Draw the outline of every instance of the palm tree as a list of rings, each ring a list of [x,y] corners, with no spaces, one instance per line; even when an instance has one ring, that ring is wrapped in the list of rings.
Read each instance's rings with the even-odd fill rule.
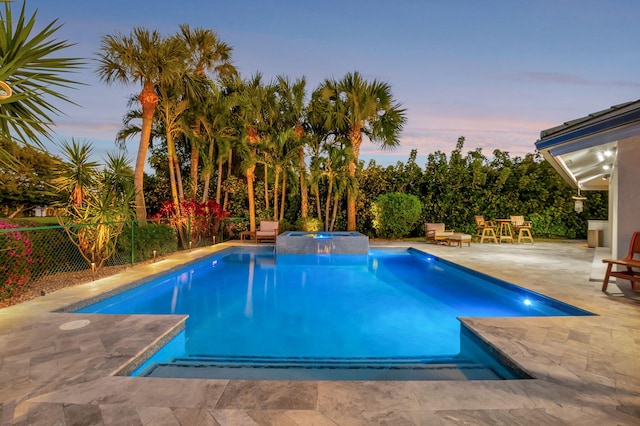
[[[292,83],[286,76],[278,76],[276,86],[276,91],[280,100],[281,108],[281,114],[284,120],[284,126],[285,130],[293,129],[294,135],[295,146],[291,146],[291,150],[297,150],[297,168],[300,188],[301,202],[301,217],[306,218],[308,215],[308,208],[307,171],[305,157],[305,145],[306,141],[305,136],[305,115],[307,106],[305,102],[306,100],[306,79],[304,76]],[[281,208],[281,217],[284,212]]]
[[[187,65],[200,80],[208,80],[207,71],[213,75],[214,79],[226,78],[236,75],[237,71],[230,61],[232,48],[220,40],[215,31],[209,29],[197,28],[193,30],[186,24],[181,24],[179,36],[183,41],[188,52]],[[196,196],[198,177],[198,163],[203,141],[200,135],[205,123],[201,114],[194,114],[190,122],[192,130],[191,147],[191,179],[193,196]],[[208,85],[203,85],[201,96],[191,101],[201,100],[206,103],[206,93],[209,89]],[[196,105],[192,104],[191,108],[198,109],[196,101]]]
[[[215,86],[212,86],[204,101],[198,106],[199,110],[197,120],[200,124],[199,136],[203,142],[204,161],[202,170],[203,176],[203,188],[202,201],[206,202],[209,197],[210,180],[213,174],[214,166],[217,166],[216,199],[217,204],[221,203],[221,191],[223,167],[229,157],[232,139],[237,133],[235,128],[230,125],[232,101],[231,97],[227,96]]]
[[[255,232],[256,226],[255,203],[255,194],[254,185],[256,165],[259,161],[258,148],[260,144],[265,144],[264,139],[271,138],[270,122],[273,118],[273,85],[263,85],[261,73],[257,73],[247,81],[237,82],[237,95],[239,106],[238,111],[239,119],[244,127],[241,139],[241,144],[236,152],[242,157],[242,166],[247,180],[247,184],[250,230]]]
[[[284,203],[286,187],[286,178],[291,167],[298,158],[298,151],[294,141],[297,139],[294,128],[288,128],[268,140],[269,143],[262,147],[265,154],[265,171],[267,166],[273,168],[274,172],[274,193],[273,202],[274,209],[273,220],[282,220],[284,212]],[[279,184],[282,175],[283,192],[282,197],[282,208],[279,214],[279,205],[278,201],[279,191]]]
[[[0,67],[0,80],[12,91],[12,96],[2,96],[0,100],[0,139],[13,140],[12,134],[21,142],[27,145],[33,143],[39,144],[38,137],[50,138],[51,114],[56,115],[62,112],[49,101],[48,97],[54,98],[71,103],[70,99],[57,90],[73,87],[79,82],[61,76],[65,73],[73,72],[84,64],[82,59],[51,56],[71,46],[66,40],[55,40],[55,34],[60,28],[56,21],[47,24],[38,32],[33,32],[36,25],[36,12],[30,17],[25,16],[25,4],[23,3],[19,16],[14,20],[9,1],[4,1],[4,16],[0,11],[0,56],[2,63]],[[11,161],[11,155],[0,147],[0,161]]]
[[[90,160],[93,153],[93,148],[91,144],[81,143],[72,138],[71,142],[63,141],[61,145],[62,152],[67,161],[62,162],[58,177],[54,179],[54,186],[59,192],[68,194],[67,204],[78,208],[84,205],[89,191],[95,186],[98,163]]]
[[[99,58],[98,76],[106,83],[110,84],[118,82],[126,84],[137,83],[143,87],[138,97],[142,109],[142,124],[140,136],[140,140],[134,172],[134,182],[136,193],[136,211],[139,224],[146,224],[146,210],[143,189],[144,168],[148,149],[155,110],[159,100],[156,90],[157,86],[166,81],[173,81],[176,77],[176,73],[182,70],[184,61],[183,46],[176,37],[164,38],[156,31],[151,32],[144,28],[138,27],[133,29],[130,35],[116,34],[102,37]]]
[[[158,94],[158,102],[157,106],[158,114],[158,119],[162,122],[161,126],[164,130],[164,135],[167,146],[167,154],[169,170],[170,185],[173,202],[178,210],[178,216],[180,216],[179,205],[184,199],[184,193],[181,174],[181,162],[178,157],[176,146],[176,139],[183,134],[184,127],[183,126],[182,117],[189,107],[190,103],[185,94],[190,88],[188,87],[189,81],[186,77],[187,70],[184,69],[180,72],[176,72],[174,80],[166,80],[158,84],[156,90]]]
[[[356,164],[358,160],[363,133],[372,141],[379,143],[383,149],[390,149],[399,145],[399,134],[406,121],[405,111],[393,98],[390,86],[386,83],[375,80],[371,82],[365,81],[358,72],[346,74],[341,81],[329,79],[324,82],[322,89],[323,96],[328,103],[328,113],[326,117],[326,127],[333,128],[339,133],[347,137],[353,153],[353,159],[349,166],[350,177],[355,177]],[[347,230],[356,232],[356,201],[354,191],[349,189],[347,196]]]
[[[193,30],[186,24],[181,24],[180,29],[181,37],[185,43],[190,53],[189,58],[189,63],[194,69],[197,75],[201,78],[207,78],[207,71],[213,74],[214,78],[227,78],[237,75],[237,71],[231,62],[231,57],[232,47],[221,41],[215,31],[209,29],[197,28]]]
[[[310,189],[311,193],[315,196],[316,213],[318,220],[322,221],[322,211],[321,207],[319,182],[321,178],[321,168],[323,160],[321,155],[328,140],[333,136],[330,129],[326,127],[326,117],[328,113],[328,103],[322,95],[322,86],[313,91],[310,101],[307,106],[305,115],[306,121],[305,125],[306,129],[304,138],[306,147],[309,149],[310,163],[309,169]]]
[[[321,175],[325,177],[327,181],[327,197],[325,203],[325,231],[333,231],[333,228],[337,214],[338,203],[349,181],[348,166],[351,162],[352,153],[350,149],[341,147],[335,144],[331,145],[327,145],[326,150],[327,156],[322,160],[323,168]],[[330,219],[331,206],[333,203],[333,212]]]
[[[115,197],[122,202],[128,199],[133,201],[134,197],[129,196],[133,189],[134,173],[129,161],[126,157],[123,152],[113,153],[109,152],[107,155],[105,167],[103,171],[102,180],[105,187],[111,192],[113,192]]]

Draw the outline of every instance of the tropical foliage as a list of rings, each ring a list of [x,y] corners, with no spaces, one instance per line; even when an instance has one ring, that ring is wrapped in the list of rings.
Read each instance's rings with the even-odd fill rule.
[[[55,39],[56,33],[60,28],[56,21],[44,25],[40,31],[36,31],[36,13],[27,17],[24,2],[17,17],[13,14],[10,1],[2,0],[4,11],[0,10],[0,80],[10,87],[12,95],[6,98],[0,98],[0,139],[21,142],[19,143],[41,145],[39,137],[49,138],[51,133],[52,117],[62,112],[51,101],[55,99],[71,102],[63,91],[79,84],[74,79],[65,76],[81,67],[85,62],[77,58],[59,57],[55,56],[62,50],[72,45],[65,40]],[[4,147],[0,147],[0,162],[11,163],[13,158]]]
[[[66,194],[65,202],[61,203],[58,213],[58,220],[87,262],[96,268],[100,268],[116,251],[117,240],[123,229],[124,222],[133,218],[134,189],[133,184],[133,172],[123,154],[109,154],[104,170],[100,170],[97,163],[90,160],[93,147],[88,143],[81,143],[73,140],[62,144],[65,158],[59,171],[59,176],[52,182],[60,194]]]
[[[98,57],[97,73],[106,84],[133,84],[139,88],[124,115],[123,127],[115,139],[122,145],[133,136],[140,137],[131,191],[114,180],[129,167],[112,157],[108,170],[98,177],[86,148],[70,145],[67,153],[75,156],[55,181],[66,200],[68,216],[98,223],[129,215],[128,209],[133,204],[139,224],[144,225],[146,218],[163,210],[173,218],[193,216],[194,207],[214,199],[218,210],[240,218],[233,221],[238,230],[254,230],[259,219],[280,220],[282,230],[291,224],[328,230],[355,230],[374,236],[379,223],[380,205],[372,210],[372,204],[381,195],[395,193],[410,194],[420,201],[420,220],[402,236],[421,236],[422,221],[441,221],[461,232],[473,232],[475,213],[493,218],[520,213],[532,221],[537,235],[583,236],[586,232],[586,218],[606,218],[606,195],[592,192],[581,215],[573,211],[572,192],[546,162],[533,153],[522,158],[497,150],[487,156],[478,148],[465,153],[463,136],[450,154],[438,151],[429,154],[425,165],[416,164],[417,152],[412,152],[407,162],[383,168],[372,161],[366,166],[359,158],[362,142],[368,140],[386,150],[398,146],[406,117],[403,106],[394,99],[390,85],[376,79],[368,80],[358,71],[346,73],[342,79],[327,79],[314,88],[308,88],[305,77],[291,79],[283,74],[268,82],[260,73],[242,79],[231,63],[231,47],[222,42],[214,31],[182,25],[176,33],[167,36],[139,26],[127,34],[104,35]],[[183,245],[194,237],[188,227],[176,226]],[[147,160],[156,173],[145,177],[144,168]],[[78,64],[72,60],[67,60],[65,72]],[[169,200],[173,210],[168,211],[164,200]],[[67,82],[57,75],[53,82]],[[128,202],[132,193],[136,202]],[[54,51],[67,45],[62,42]],[[117,213],[116,204],[124,210]]]
[[[11,230],[7,232],[0,233],[0,301],[10,297],[15,294],[25,290],[29,285],[31,274],[31,268],[35,261],[33,253],[31,241],[27,236],[15,228],[21,227],[18,225],[4,222],[0,222],[0,230]]]
[[[177,231],[183,248],[189,248],[192,246],[198,246],[203,240],[212,241],[213,237],[218,237],[223,219],[229,216],[229,212],[223,210],[221,205],[212,200],[200,203],[194,200],[183,200],[180,205],[176,205],[173,201],[165,201],[162,205],[159,212],[150,218],[157,221],[163,218],[168,218],[168,224],[172,225]]]
[[[409,235],[416,223],[419,221],[421,213],[421,204],[419,198],[413,195],[396,192],[379,195],[372,206],[372,211],[373,219],[372,224],[380,237],[394,239]]]
[[[0,139],[0,149],[10,154],[16,161],[12,164],[0,163],[0,215],[4,217],[12,218],[21,215],[30,214],[36,207],[49,205],[58,200],[59,196],[53,190],[49,182],[54,178],[59,163],[58,159],[45,152],[40,151],[29,146],[22,146],[16,143]]]
[[[342,80],[336,81],[328,78],[320,89],[326,103],[325,126],[345,138],[352,153],[352,158],[348,166],[350,176],[355,179],[355,168],[364,134],[373,142],[378,142],[382,149],[390,149],[400,144],[399,135],[406,120],[405,111],[393,98],[391,88],[387,83],[376,80],[369,82],[363,79],[359,72],[346,74]],[[347,230],[356,231],[356,190],[349,188],[347,192]]]
[[[151,223],[146,226],[135,226],[132,231],[131,225],[127,225],[118,239],[117,246],[117,250],[121,253],[132,253],[136,262],[142,261],[156,257],[165,256],[174,253],[178,248],[178,243],[175,228],[168,224],[155,224]]]
[[[178,34],[168,37],[142,27],[133,28],[130,35],[118,34],[103,36],[99,57],[98,75],[107,84],[120,83],[141,85],[141,90],[137,97],[141,108],[139,113],[142,123],[139,129],[140,138],[135,169],[136,208],[138,221],[143,225],[146,221],[146,211],[144,195],[144,168],[151,139],[153,120],[160,119],[163,130],[163,135],[167,148],[167,158],[170,175],[170,185],[173,201],[178,207],[184,198],[183,185],[176,146],[176,138],[182,135],[191,135],[193,146],[191,162],[197,166],[199,155],[198,144],[203,142],[201,138],[202,104],[211,95],[207,71],[213,72],[215,76],[233,75],[235,71],[229,60],[231,48],[221,42],[213,31],[201,29],[192,30],[186,25],[182,25]],[[130,131],[124,134],[125,138],[135,133]],[[193,108],[194,114],[186,113]]]

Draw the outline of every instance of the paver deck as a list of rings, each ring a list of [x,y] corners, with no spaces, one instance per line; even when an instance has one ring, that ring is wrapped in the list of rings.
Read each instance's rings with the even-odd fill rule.
[[[589,281],[594,250],[578,243],[537,243],[533,245],[474,245],[469,249],[414,243],[414,247],[571,304],[599,315],[590,317],[506,318],[464,318],[465,323],[536,378],[531,380],[450,382],[442,381],[363,382],[303,381],[251,381],[137,378],[113,375],[140,353],[182,325],[184,316],[100,315],[58,313],[54,310],[181,264],[188,260],[222,248],[228,243],[177,255],[169,259],[131,269],[122,274],[57,292],[0,311],[0,425],[363,425],[378,424],[401,425],[551,425],[602,424],[640,425],[640,298],[607,295],[600,292],[601,282]],[[61,324],[83,319],[91,321],[86,327],[61,331]]]

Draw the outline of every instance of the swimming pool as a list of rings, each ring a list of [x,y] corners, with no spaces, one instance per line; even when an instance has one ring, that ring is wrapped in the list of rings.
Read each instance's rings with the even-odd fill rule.
[[[425,378],[435,368],[441,373],[449,368],[468,378],[512,378],[522,374],[490,358],[473,334],[461,327],[458,317],[488,317],[590,315],[585,311],[415,250],[371,250],[368,255],[275,255],[272,248],[232,248],[142,285],[76,311],[82,313],[125,314],[188,314],[185,330],[137,371],[136,375],[231,378],[372,379]]]

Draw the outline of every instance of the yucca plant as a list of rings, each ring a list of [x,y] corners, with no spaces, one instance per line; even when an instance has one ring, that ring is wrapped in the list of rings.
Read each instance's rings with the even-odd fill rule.
[[[76,245],[83,257],[96,268],[100,268],[115,253],[117,240],[123,229],[124,223],[135,218],[134,209],[135,191],[133,183],[133,171],[123,153],[109,154],[105,169],[100,172],[96,163],[88,160],[92,148],[91,144],[73,141],[63,144],[63,153],[66,158],[63,162],[59,177],[53,183],[60,192],[67,193],[69,197],[64,209],[59,210],[58,221],[64,228],[71,241]]]
[[[0,0],[4,5],[4,10],[0,9],[0,80],[10,87],[11,96],[0,100],[0,138],[17,141],[26,144],[35,144],[41,146],[40,137],[49,138],[54,115],[61,113],[58,107],[52,103],[55,99],[73,103],[61,90],[77,86],[77,81],[64,77],[68,73],[73,72],[82,67],[84,62],[81,58],[55,57],[57,53],[73,45],[65,40],[58,40],[54,38],[61,25],[57,25],[57,20],[45,25],[42,30],[35,32],[36,14],[26,17],[26,3],[23,4],[18,16],[14,17],[11,7],[12,1]],[[0,161],[9,162],[12,156],[5,150],[0,150]]]

